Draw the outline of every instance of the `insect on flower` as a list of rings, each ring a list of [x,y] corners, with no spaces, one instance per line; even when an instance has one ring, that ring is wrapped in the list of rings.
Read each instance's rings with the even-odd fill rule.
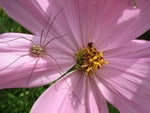
[[[137,0],[132,0],[133,5],[137,8],[138,8]]]
[[[49,16],[45,26],[42,30],[41,35],[40,37],[36,36],[28,35],[21,34],[15,35],[15,33],[12,33],[12,36],[10,36],[2,41],[0,41],[1,46],[5,46],[10,53],[8,55],[10,59],[4,58],[4,62],[2,62],[2,66],[0,68],[1,75],[7,75],[7,71],[10,71],[16,75],[18,70],[20,67],[22,71],[18,73],[26,73],[25,78],[28,78],[23,82],[25,82],[23,86],[20,87],[30,87],[30,81],[34,73],[38,73],[40,74],[43,72],[44,75],[44,70],[48,71],[48,68],[52,69],[52,67],[53,67],[57,68],[54,70],[59,71],[60,74],[62,72],[61,67],[59,66],[57,61],[55,57],[50,54],[52,53],[50,47],[52,47],[52,43],[51,42],[57,39],[60,39],[64,37],[65,35],[65,34],[57,36],[53,36],[52,38],[48,37],[54,23],[54,22],[59,14],[62,12],[62,8],[51,20],[50,16]],[[22,46],[19,48],[17,46],[17,48],[14,46],[18,45]],[[5,50],[0,53],[2,56]],[[13,46],[13,50],[11,50],[11,46]],[[39,81],[42,85],[42,81],[43,80]],[[35,77],[33,77],[33,81],[35,79],[36,81]],[[5,36],[7,34],[1,34]],[[30,61],[26,59],[30,59],[32,61]],[[12,80],[8,81],[10,80],[7,81],[8,83]],[[18,37],[16,38],[11,38],[13,37]],[[27,45],[25,44],[24,46],[24,43],[27,43]],[[25,70],[24,70],[21,68],[25,68]],[[23,47],[24,47],[25,45],[25,48],[20,48]],[[2,86],[3,88],[3,84],[2,82]],[[16,71],[16,73],[13,72]],[[24,76],[20,77],[23,78],[23,77]],[[15,83],[12,84],[15,85]],[[41,62],[43,63],[38,63]],[[25,67],[23,66],[26,65]],[[27,73],[25,72],[28,71]],[[5,83],[4,86],[5,88]]]

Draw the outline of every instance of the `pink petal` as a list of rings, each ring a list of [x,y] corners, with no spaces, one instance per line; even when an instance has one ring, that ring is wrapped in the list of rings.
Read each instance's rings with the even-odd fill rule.
[[[20,0],[10,0],[12,1],[6,0],[0,0],[0,6],[7,12],[9,16],[18,22],[30,31],[34,33],[35,34],[41,34],[41,32],[43,28],[43,27],[46,23],[47,19],[46,21],[46,16],[43,11],[40,7],[40,5],[34,0],[26,0],[28,1]]]
[[[38,57],[34,57],[30,54],[29,50],[32,45],[35,45],[29,40],[33,40],[35,44],[36,43],[38,42],[39,38],[35,36],[26,34],[16,33],[6,33],[0,35],[0,64],[1,62],[0,69],[0,89],[3,88],[25,87],[32,87],[44,85],[49,83],[54,80],[60,76],[62,71],[69,67],[70,67],[71,64],[65,64],[66,60],[60,60],[59,62],[59,58],[57,63],[54,59],[55,57],[54,55],[54,58],[48,56]],[[70,63],[70,60],[65,57],[63,58],[66,58]],[[24,37],[25,38],[20,38],[20,37]],[[36,63],[37,61],[37,65]],[[62,65],[62,69],[61,67]]]
[[[150,58],[150,42],[148,41],[138,40],[134,40],[130,42],[125,44],[124,46],[114,49],[113,49],[106,51],[105,50],[105,55],[106,59],[109,58],[119,58],[117,57],[122,58]]]
[[[30,30],[33,32],[41,35],[41,30],[44,29],[45,24],[49,21],[47,19],[50,15],[51,19],[51,23],[56,16],[56,18],[53,23],[53,31],[58,35],[67,34],[67,39],[71,44],[72,40],[81,46],[86,46],[89,41],[93,41],[99,49],[107,50],[111,48],[115,48],[124,44],[131,40],[136,38],[144,32],[149,29],[150,9],[150,2],[145,0],[141,0],[137,2],[139,8],[135,8],[132,1],[124,0],[126,1],[115,0],[111,1],[93,0],[95,1],[85,0],[64,0],[66,1],[59,0],[55,0],[42,2],[41,0],[33,1],[16,1],[12,3],[7,1],[1,0],[0,3],[3,8],[9,13],[9,15],[29,29],[32,27],[37,30]],[[32,19],[34,16],[34,20]],[[60,12],[60,14],[57,13]],[[22,15],[22,17],[19,16]],[[26,19],[28,20],[23,20]]]
[[[141,35],[148,30],[149,30],[150,26],[150,9],[149,4],[150,6],[150,1],[144,0],[137,0],[138,8],[132,8],[135,6],[131,5],[132,0],[126,0],[122,1],[118,0],[113,0],[111,4],[111,6],[107,5],[105,7],[104,12],[102,18],[102,23],[101,27],[99,31],[97,31],[97,35],[96,39],[94,39],[97,45],[97,46],[102,45],[99,47],[101,50],[105,50],[115,48],[118,46],[121,46],[125,44],[132,39],[134,39]]]
[[[150,109],[149,105],[150,105],[150,80],[150,58],[132,59],[125,59],[113,58],[110,60],[110,64],[104,67],[99,73],[97,77],[99,81],[97,81],[98,85],[102,92],[102,93],[107,100],[111,103],[122,113],[149,113]]]
[[[81,41],[76,39],[73,35],[67,23],[67,21],[65,15],[62,14],[62,8],[57,8],[51,5],[50,1],[46,1],[46,0],[44,2],[40,0],[36,0],[30,1],[32,0],[27,1],[17,0],[18,1],[13,1],[1,0],[0,3],[1,7],[8,13],[8,15],[25,27],[29,30],[35,34],[39,36],[43,35],[45,37],[48,32],[48,37],[53,34],[53,36],[58,37],[63,35],[67,36],[66,40],[68,40],[69,44],[77,44],[81,45]],[[42,30],[44,30],[44,32],[42,35]],[[49,12],[48,9],[51,9]],[[49,31],[47,30],[50,29]]]
[[[68,75],[67,79],[63,79],[52,86],[41,95],[32,108],[30,113],[108,113],[106,106],[106,102],[100,92],[97,91],[97,86],[96,88],[94,82],[82,75],[80,75],[73,73],[75,74],[69,75]]]
[[[83,46],[82,40],[81,42],[81,38],[76,38],[81,36],[80,35],[77,31],[76,33],[76,30],[71,28],[75,26],[71,26],[68,19],[69,18],[71,17],[66,17],[66,11],[64,10],[66,6],[62,6],[58,4],[60,3],[56,3],[56,1],[50,0],[47,1],[47,0],[43,2],[40,0],[37,0],[37,1],[41,6],[41,8],[45,11],[45,15],[46,13],[49,17],[50,16],[51,19],[54,19],[53,25],[52,26],[54,31],[58,33],[57,34],[61,35],[66,34],[66,38],[65,38],[67,42],[70,42],[67,44],[73,45],[71,44],[76,44],[77,46],[75,47],[80,46],[80,48],[82,44]],[[67,1],[63,1],[66,5],[68,4]],[[40,3],[42,2],[42,4]]]
[[[150,6],[150,1],[145,0],[141,0],[137,1],[138,7],[137,9],[130,0],[123,0],[125,1],[115,0],[111,1],[107,0],[64,0],[66,1],[58,0],[53,0],[51,4],[51,7],[62,8],[63,8],[63,12],[66,18],[66,22],[69,26],[71,30],[74,35],[74,37],[81,40],[83,46],[86,46],[89,41],[91,41],[95,42],[96,46],[100,48],[101,49],[106,50],[111,48],[115,48],[124,44],[133,39],[134,39],[148,30],[150,25],[150,9],[149,4]],[[58,21],[56,23],[61,25],[65,23],[64,22]],[[47,13],[53,9],[51,8],[47,11]]]

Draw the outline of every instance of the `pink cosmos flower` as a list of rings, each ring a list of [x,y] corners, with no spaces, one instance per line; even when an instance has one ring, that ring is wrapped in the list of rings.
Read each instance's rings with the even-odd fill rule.
[[[0,0],[0,4],[11,17],[20,23],[36,35],[32,35],[16,33],[8,33],[0,35],[0,60],[1,64],[0,67],[1,71],[0,76],[0,88],[27,87],[41,86],[59,78],[61,75],[58,69],[65,73],[74,65],[74,70],[64,76],[44,92],[35,103],[30,113],[108,113],[107,105],[107,101],[114,105],[121,113],[150,113],[150,87],[149,89],[150,81],[150,41],[132,40],[139,36],[150,28],[150,1],[142,0],[137,0],[137,8],[131,0],[115,0],[111,1],[105,0],[46,0],[44,1],[40,0],[26,1],[20,0],[14,1]],[[50,19],[50,32],[44,24],[48,24],[48,16],[52,17]],[[43,35],[40,34],[44,27],[45,29]],[[45,43],[50,42],[48,45]],[[37,45],[36,47],[32,45]]]

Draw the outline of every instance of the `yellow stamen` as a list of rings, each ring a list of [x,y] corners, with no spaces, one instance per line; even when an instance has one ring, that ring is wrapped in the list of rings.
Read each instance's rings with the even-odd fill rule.
[[[103,68],[101,67],[105,64],[108,64],[108,62],[104,60],[104,56],[102,51],[97,51],[96,48],[93,47],[93,43],[91,41],[87,46],[86,48],[83,48],[78,51],[75,55],[76,56],[77,64],[78,68],[76,68],[83,72],[87,75],[91,75],[96,74],[94,73],[98,70],[97,69]]]

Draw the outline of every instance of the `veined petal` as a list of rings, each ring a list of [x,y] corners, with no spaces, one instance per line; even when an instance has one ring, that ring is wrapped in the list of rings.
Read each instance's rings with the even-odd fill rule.
[[[66,38],[66,43],[67,41],[69,45],[75,45],[76,43],[76,47],[79,45],[81,45],[81,41],[75,38],[74,39],[73,33],[68,25],[65,15],[63,13],[63,8],[61,7],[57,7],[51,3],[51,0],[49,1],[45,0],[44,2],[41,0],[28,0],[30,1],[14,0],[11,1],[7,0],[0,0],[0,6],[6,11],[8,15],[16,21],[18,22],[30,31],[35,34],[42,37],[43,34],[44,38],[47,34],[49,38],[51,34],[52,35],[56,37],[59,37],[64,35],[68,38]]]
[[[30,47],[35,44],[32,44],[37,42],[38,38],[32,35],[17,33],[6,33],[0,35],[0,64],[1,62],[0,69],[0,90],[1,88],[28,87],[32,87],[44,85],[49,83],[59,77],[62,74],[60,74],[63,69],[67,68],[67,66],[62,62],[64,61],[58,62],[60,61],[56,62],[54,59],[55,57],[53,58],[49,56],[45,56],[41,57],[32,56],[30,52]],[[63,65],[61,69],[60,70],[61,65]],[[59,62],[61,64],[56,64]]]
[[[150,58],[132,59],[122,59],[116,58],[118,59],[113,58],[110,60],[110,64],[104,67],[99,73],[97,77],[99,81],[97,82],[100,89],[101,89],[102,93],[107,100],[112,104],[122,113],[148,113],[150,110],[150,106],[149,108],[150,102],[150,77]]]
[[[109,6],[109,3],[105,5],[107,6],[104,10],[104,12],[102,16],[102,23],[100,31],[97,31],[97,36],[95,40],[96,43],[99,48],[103,50],[106,50],[118,47],[124,45],[133,39],[134,39],[141,35],[148,30],[149,30],[150,26],[150,21],[149,23],[150,15],[149,17],[150,11],[150,6],[149,8],[150,2],[150,1],[144,0],[137,0],[137,2],[138,8],[133,8],[136,6],[132,5],[133,0],[126,0],[122,1],[118,0],[114,0],[110,2],[111,6]]]
[[[105,51],[105,56],[106,60],[108,58],[150,58],[150,41],[138,40],[132,40],[131,42],[127,43],[123,46],[115,49],[110,49],[112,50]]]
[[[83,99],[81,101],[81,98],[84,98],[85,92],[85,81],[80,80],[82,76],[76,75],[75,75],[71,77],[73,77],[73,79],[67,79],[69,80],[63,79],[55,84],[46,90],[39,98],[35,103],[30,113],[40,113],[44,112],[49,113],[81,113],[82,110],[82,113],[85,113],[85,107],[83,103],[81,103]],[[70,87],[70,81],[72,86],[73,83],[74,87],[73,89],[71,85]],[[80,85],[82,84],[82,86],[81,87]],[[80,86],[80,87],[77,86],[79,85]],[[70,74],[69,76],[71,76]]]
[[[144,0],[138,0],[137,2],[138,8],[137,8],[133,5],[133,1],[127,0],[122,1],[118,0],[108,1],[110,0],[64,0],[66,1],[58,0],[53,0],[52,3],[53,4],[57,7],[61,7],[63,8],[63,12],[65,16],[67,21],[66,21],[74,35],[75,38],[79,38],[84,46],[86,46],[88,42],[92,41],[95,42],[96,46],[100,48],[101,49],[106,50],[111,48],[115,48],[124,44],[130,41],[131,40],[136,38],[145,32],[150,28],[150,21],[149,23],[150,18],[150,14],[149,10],[150,10],[149,4],[150,6],[150,1]],[[60,22],[56,22],[61,24],[61,20]]]
[[[80,45],[86,46],[89,41],[93,41],[99,49],[107,50],[111,48],[115,48],[122,45],[131,40],[136,38],[144,32],[149,29],[149,22],[150,16],[149,12],[150,8],[150,2],[145,0],[138,0],[137,2],[138,8],[135,8],[133,1],[125,0],[124,1],[116,0],[111,1],[105,0],[106,1],[98,0],[70,0],[63,1],[61,0],[53,0],[42,2],[41,0],[33,1],[16,1],[12,3],[6,0],[1,0],[1,5],[9,14],[13,16],[18,22],[22,21],[23,25],[27,26],[31,26],[35,29],[39,28],[41,25],[40,29],[36,30],[35,34],[41,34],[41,32],[48,20],[49,15],[51,18],[51,22],[54,24],[55,28],[53,29],[57,34],[62,35],[66,33],[68,36],[67,41],[71,44],[75,42]],[[20,14],[26,17],[22,17],[29,20],[25,20],[21,17],[16,15],[21,13],[15,13],[19,10],[17,9],[22,9],[24,13]],[[36,19],[41,19],[32,21],[30,15]],[[56,16],[55,22],[52,22],[55,17]],[[30,7],[28,9],[28,3]],[[28,12],[29,16],[26,16],[27,14]],[[34,25],[38,25],[35,28]],[[60,14],[57,13],[60,11]],[[16,19],[15,18],[20,18]]]
[[[95,85],[94,83],[89,80],[86,79],[85,76],[79,75],[76,73],[71,74],[73,75],[68,75],[68,77],[59,81],[43,93],[35,103],[30,113],[40,113],[44,112],[49,113],[108,113],[106,106],[106,103],[102,95],[98,92],[96,87],[94,87]],[[93,84],[94,86],[92,86]]]
[[[12,1],[6,0],[0,0],[0,6],[6,11],[8,15],[16,21],[18,22],[26,28],[33,33],[37,35],[41,34],[42,30],[46,24],[47,20],[46,16],[47,16],[44,12],[40,7],[40,5],[35,1],[37,0],[26,0],[28,1],[20,0],[10,0]],[[42,5],[42,2],[41,3]]]
[[[106,101],[104,97],[99,89],[96,84],[95,81],[92,80],[92,78],[88,78],[87,76],[87,81],[86,96],[86,101],[87,99],[86,104],[87,104],[86,106],[87,112],[85,113],[108,113],[108,110]]]

